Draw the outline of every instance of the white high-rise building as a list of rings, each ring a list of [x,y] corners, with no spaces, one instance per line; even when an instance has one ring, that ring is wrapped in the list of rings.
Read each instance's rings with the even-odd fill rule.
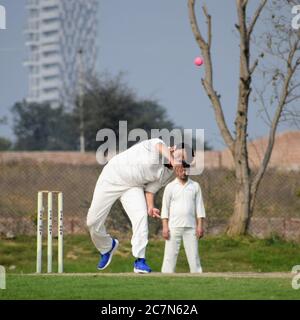
[[[26,34],[26,45],[29,50],[28,55],[28,59],[24,64],[28,67],[29,73],[29,93],[27,98],[27,102],[48,103],[55,107],[61,104],[68,106],[73,104],[78,91],[79,74],[93,74],[97,51],[96,46],[97,24],[97,16],[98,0],[27,0],[28,22],[25,32]],[[78,52],[82,49],[81,60],[78,64]]]

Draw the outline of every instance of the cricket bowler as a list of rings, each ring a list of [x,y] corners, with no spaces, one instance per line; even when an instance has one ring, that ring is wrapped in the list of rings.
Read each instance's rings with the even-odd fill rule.
[[[100,253],[100,260],[98,266],[98,270],[104,270],[110,263],[113,255],[119,244],[118,240],[113,238],[106,232],[105,221],[113,204],[119,199],[131,222],[132,226],[132,237],[131,241],[132,249],[132,253],[135,258],[134,267],[134,273],[150,273],[151,269],[146,262],[145,256],[146,248],[148,241],[148,216],[155,218],[160,218],[160,210],[154,207],[154,196],[157,191],[171,180],[174,176],[174,168],[181,168],[183,162],[191,163],[193,159],[193,155],[192,149],[183,143],[170,148],[159,138],[155,138],[140,142],[126,150],[114,156],[104,167],[97,181],[92,200],[87,217],[87,223],[93,243]]]

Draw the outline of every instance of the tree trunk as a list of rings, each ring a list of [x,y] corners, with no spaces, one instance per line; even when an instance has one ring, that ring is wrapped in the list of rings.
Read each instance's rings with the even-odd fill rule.
[[[236,178],[237,184],[235,192],[234,212],[230,219],[229,224],[227,230],[227,235],[231,236],[235,236],[242,235],[246,234],[249,222],[250,216],[250,201],[251,201],[249,184],[247,178],[245,179],[243,166],[239,165],[236,170]]]
[[[230,236],[242,235],[246,233],[250,212],[250,181],[249,183],[250,171],[248,162],[247,139],[248,114],[249,98],[251,91],[251,75],[249,67],[250,55],[250,40],[248,34],[246,19],[246,6],[247,2],[241,0],[237,0],[237,6],[239,23],[238,28],[240,35],[240,71],[239,92],[237,110],[235,124],[236,139],[235,140],[233,157],[235,162],[236,186],[235,196],[234,211],[229,223],[227,234]]]
[[[236,185],[235,194],[234,211],[232,216],[231,216],[227,230],[227,235],[231,236],[235,236],[242,235],[246,234],[249,222],[250,216],[251,195],[250,188],[250,171],[248,163],[247,142],[245,137],[237,142],[235,146],[235,152],[234,156],[235,162],[235,169]]]

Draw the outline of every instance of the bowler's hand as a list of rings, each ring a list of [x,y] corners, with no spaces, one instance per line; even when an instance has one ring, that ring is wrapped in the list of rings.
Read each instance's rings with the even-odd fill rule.
[[[168,227],[164,227],[166,228],[163,228],[162,233],[163,237],[165,240],[169,240],[170,236],[169,228]]]
[[[156,208],[148,208],[148,215],[151,217],[156,218],[160,218],[160,210]]]
[[[204,230],[202,226],[198,226],[196,230],[196,235],[198,239],[202,238],[204,235]]]

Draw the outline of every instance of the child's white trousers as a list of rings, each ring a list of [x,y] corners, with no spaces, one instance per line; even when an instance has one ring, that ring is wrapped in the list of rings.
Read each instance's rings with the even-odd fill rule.
[[[186,255],[191,273],[202,273],[202,268],[200,262],[198,247],[198,239],[196,235],[196,228],[177,227],[175,228],[170,228],[170,236],[169,240],[166,240],[165,245],[164,257],[163,261],[162,270],[163,273],[174,273],[176,265],[178,255],[180,248],[182,238]]]

